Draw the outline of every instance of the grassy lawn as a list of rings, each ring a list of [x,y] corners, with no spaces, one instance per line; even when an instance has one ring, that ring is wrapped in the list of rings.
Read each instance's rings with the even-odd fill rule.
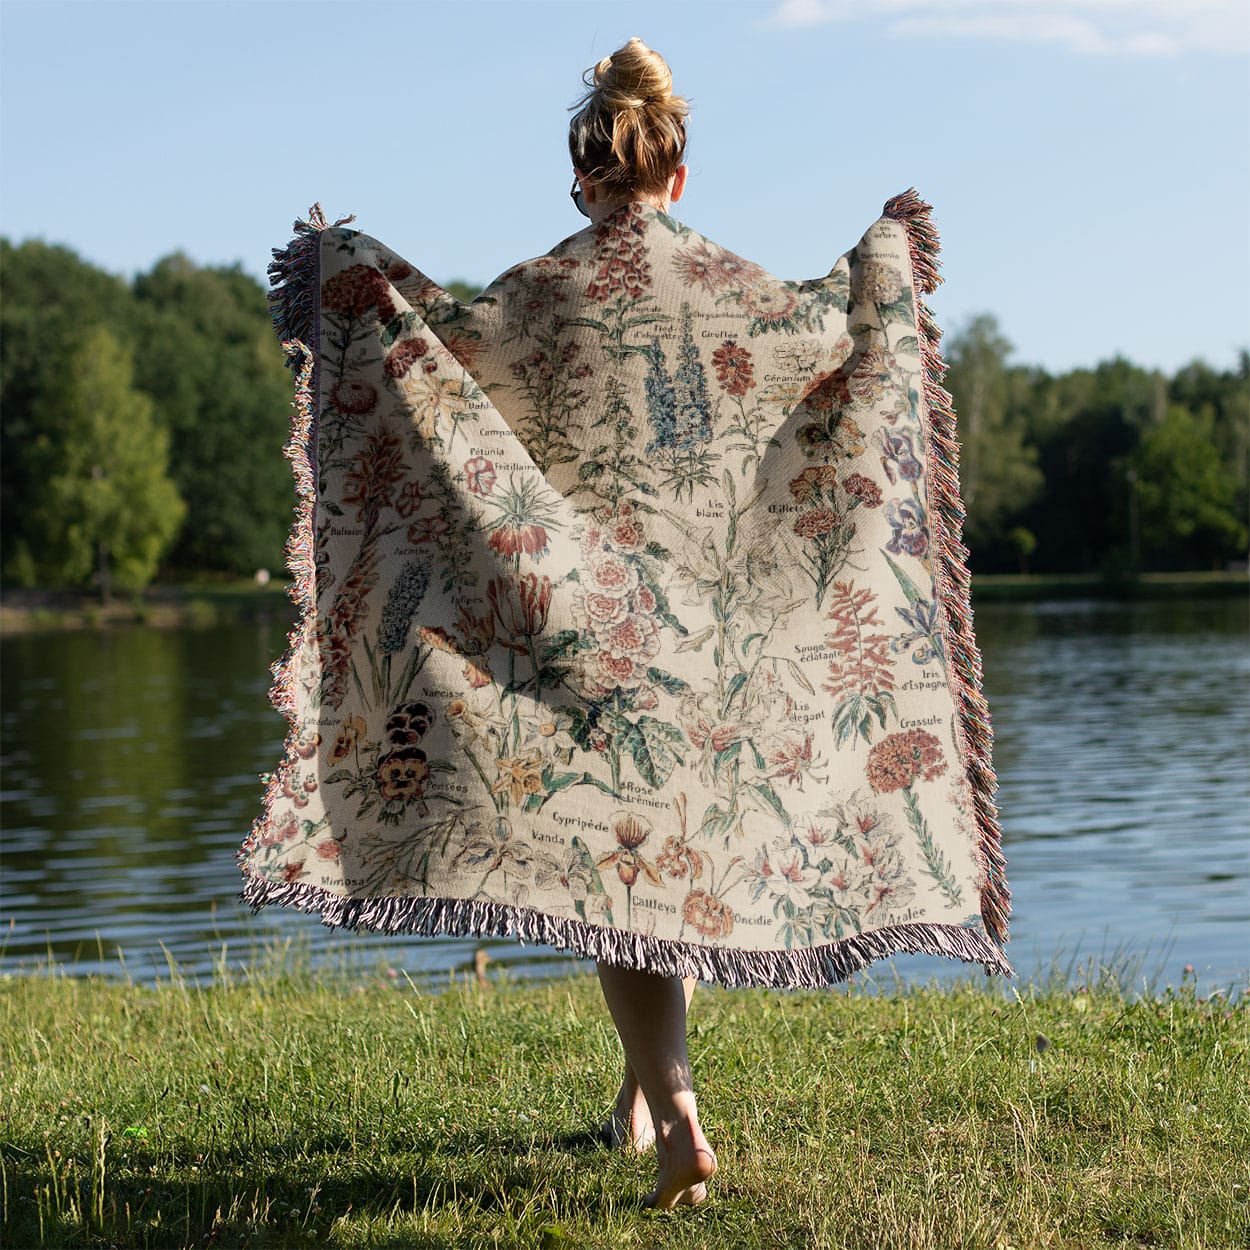
[[[1189,984],[1150,999],[1126,996],[1114,984],[1003,992],[981,983],[894,993],[699,990],[691,1012],[691,1047],[706,1128],[722,1163],[705,1207],[658,1215],[638,1207],[652,1179],[653,1161],[609,1152],[590,1138],[619,1080],[616,1041],[593,979],[459,986],[431,994],[388,976],[277,972],[251,973],[202,989],[175,982],[153,989],[97,980],[31,976],[0,981],[0,1125],[5,1246],[209,1247],[952,1247],[1245,1246],[1250,1235],[1250,1074],[1246,1000],[1199,999]]]

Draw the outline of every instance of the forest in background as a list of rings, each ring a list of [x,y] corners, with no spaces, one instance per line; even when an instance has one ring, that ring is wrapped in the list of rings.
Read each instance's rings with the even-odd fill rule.
[[[290,465],[279,453],[288,436],[292,382],[271,329],[264,288],[239,267],[203,267],[175,254],[129,282],[103,271],[64,247],[0,239],[0,577],[7,586],[138,590],[153,581],[281,569],[294,498]],[[1242,351],[1235,369],[1217,370],[1197,360],[1169,376],[1119,358],[1060,374],[1013,362],[1013,347],[988,313],[950,333],[944,343],[963,445],[961,471],[973,572],[1100,573],[1117,579],[1145,571],[1210,570],[1246,559],[1250,508],[1250,352]],[[455,294],[468,299],[474,288],[452,282]]]

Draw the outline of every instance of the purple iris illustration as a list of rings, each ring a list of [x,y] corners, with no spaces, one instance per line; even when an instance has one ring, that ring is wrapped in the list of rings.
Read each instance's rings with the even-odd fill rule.
[[[892,484],[898,480],[915,481],[921,477],[924,467],[914,453],[911,434],[903,432],[890,432],[882,431],[880,437],[883,453],[881,462],[887,476]]]
[[[891,539],[884,550],[894,554],[905,553],[922,559],[928,552],[928,536],[925,526],[926,517],[922,505],[916,500],[906,500],[901,503],[890,501],[886,508],[886,518],[892,530]]]

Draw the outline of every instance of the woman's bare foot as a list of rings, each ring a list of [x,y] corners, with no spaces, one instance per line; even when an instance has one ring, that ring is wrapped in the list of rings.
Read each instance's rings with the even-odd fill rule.
[[[651,1148],[655,1141],[655,1132],[649,1107],[631,1068],[626,1075],[616,1099],[613,1109],[601,1131],[602,1140],[611,1148],[632,1150],[641,1153]]]
[[[656,1140],[660,1171],[657,1187],[644,1200],[644,1205],[660,1209],[670,1209],[677,1206],[697,1205],[707,1198],[706,1183],[717,1170],[717,1160],[697,1121],[683,1120],[662,1129]]]

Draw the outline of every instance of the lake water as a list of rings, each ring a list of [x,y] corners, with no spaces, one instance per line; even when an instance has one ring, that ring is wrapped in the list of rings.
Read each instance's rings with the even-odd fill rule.
[[[71,971],[123,974],[144,982],[169,976],[170,965],[205,980],[219,963],[245,963],[293,938],[314,958],[428,980],[468,966],[480,944],[515,975],[539,975],[575,966],[565,955],[508,941],[411,939],[332,933],[308,915],[273,907],[254,917],[235,900],[240,880],[233,857],[260,803],[260,778],[280,757],[284,725],[267,703],[268,665],[284,646],[285,626],[277,621],[206,629],[131,629],[15,636],[0,643],[0,822],[0,971],[17,972],[52,960]],[[1206,988],[1244,988],[1250,963],[1250,662],[1247,603],[1241,600],[986,604],[976,614],[996,735],[996,760],[1014,911],[1009,955],[1023,977],[1108,960],[1157,985],[1179,982],[1187,964]],[[893,964],[907,981],[960,972],[963,966],[916,956]]]

